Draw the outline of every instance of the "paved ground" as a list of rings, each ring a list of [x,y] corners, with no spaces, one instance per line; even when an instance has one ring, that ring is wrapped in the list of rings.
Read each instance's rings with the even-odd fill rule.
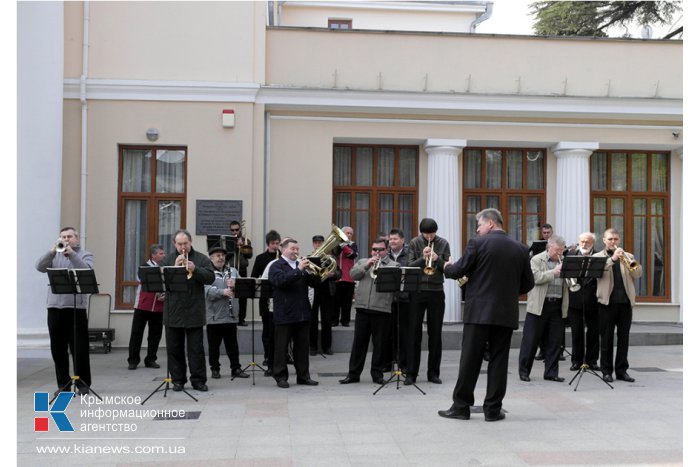
[[[429,383],[419,376],[418,385],[426,392],[425,396],[413,387],[390,385],[375,395],[367,368],[360,384],[340,385],[337,381],[346,373],[349,353],[337,353],[327,358],[311,357],[312,376],[321,382],[317,387],[297,386],[292,373],[290,389],[277,389],[273,380],[256,373],[255,380],[209,380],[209,393],[191,392],[200,402],[195,402],[183,393],[158,393],[144,405],[128,403],[137,396],[143,399],[163,380],[164,371],[140,367],[135,371],[126,370],[126,352],[118,348],[109,354],[91,353],[95,391],[111,403],[88,406],[88,400],[73,399],[65,414],[79,431],[61,434],[50,420],[48,432],[34,432],[34,417],[47,415],[33,412],[33,392],[55,390],[53,366],[49,359],[19,359],[17,365],[17,455],[18,465],[92,465],[233,466],[490,465],[680,465],[683,461],[683,347],[679,345],[631,346],[629,374],[638,380],[634,383],[615,382],[612,390],[591,374],[585,374],[576,392],[570,384],[569,362],[563,362],[560,373],[568,379],[565,383],[542,381],[542,363],[535,363],[530,384],[517,380],[517,349],[511,349],[509,386],[504,405],[508,417],[502,422],[486,423],[481,413],[473,413],[470,422],[438,418],[436,411],[450,407],[460,351],[450,350],[443,352],[442,385]],[[136,410],[193,412],[197,419],[159,420],[133,417]],[[115,418],[97,418],[98,412],[80,415],[85,410],[101,409]],[[483,375],[477,387],[477,405],[484,394],[485,382]],[[37,452],[42,449],[65,449],[65,454]]]

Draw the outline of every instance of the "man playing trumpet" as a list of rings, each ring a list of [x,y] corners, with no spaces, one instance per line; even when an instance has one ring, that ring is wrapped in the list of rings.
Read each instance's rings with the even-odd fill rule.
[[[609,383],[613,381],[612,372],[615,371],[616,379],[631,382],[635,381],[627,372],[629,365],[627,357],[629,344],[629,335],[632,319],[632,308],[635,303],[636,295],[634,281],[642,276],[642,267],[635,261],[633,256],[619,247],[620,235],[616,229],[610,228],[605,231],[603,238],[605,250],[593,255],[608,258],[602,277],[597,280],[597,297],[599,305],[599,315],[601,342],[601,368],[604,380]],[[613,367],[613,345],[616,326],[617,328],[617,348],[615,361]]]

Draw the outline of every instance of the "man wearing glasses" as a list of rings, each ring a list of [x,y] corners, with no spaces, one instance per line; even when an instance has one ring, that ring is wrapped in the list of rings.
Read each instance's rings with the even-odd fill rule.
[[[240,277],[248,277],[247,272],[247,268],[249,263],[249,259],[252,258],[252,245],[249,239],[243,237],[241,230],[241,225],[238,220],[233,220],[230,224],[230,230],[231,234],[236,240],[234,247],[233,254],[229,261],[229,265],[237,269]],[[247,312],[247,299],[239,298],[239,317],[238,326],[248,326],[245,320]]]

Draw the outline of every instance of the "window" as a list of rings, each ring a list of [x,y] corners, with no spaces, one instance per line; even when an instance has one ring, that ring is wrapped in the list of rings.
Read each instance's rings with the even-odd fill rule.
[[[612,227],[620,231],[620,246],[634,255],[644,269],[644,274],[636,282],[636,291],[641,301],[670,301],[669,278],[669,264],[667,260],[670,256],[669,238],[669,213],[670,209],[669,180],[669,153],[633,151],[597,151],[591,157],[591,224],[597,236],[596,249],[603,249],[602,235],[607,228]]]
[[[334,19],[328,18],[328,29],[352,29],[352,19]]]
[[[358,245],[361,257],[368,253],[372,242],[380,230],[387,233],[393,228],[402,229],[408,242],[413,236],[416,229],[418,162],[418,147],[412,146],[343,145],[338,144],[334,146],[333,165],[333,202],[334,222],[339,228],[348,225],[354,228],[354,240]]]
[[[470,148],[464,150],[463,203],[465,214],[463,220],[464,244],[477,235],[475,214],[486,208],[497,208],[503,216],[505,229],[510,237],[527,244],[539,238],[539,225],[546,223],[545,200],[545,151],[540,149],[482,148]]]
[[[167,254],[173,251],[172,236],[177,229],[184,228],[186,199],[186,173],[187,151],[182,147],[155,147],[119,146],[119,176],[117,238],[116,308],[133,308],[138,282],[137,274],[139,266],[148,258],[150,245],[154,243],[163,244]]]

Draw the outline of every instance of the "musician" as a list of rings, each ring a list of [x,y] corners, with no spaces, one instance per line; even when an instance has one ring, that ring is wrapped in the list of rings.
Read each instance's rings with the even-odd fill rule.
[[[584,362],[593,370],[601,370],[597,364],[600,348],[598,303],[596,298],[597,282],[595,278],[577,279],[577,283],[581,288],[576,292],[569,290],[569,302],[568,315],[571,325],[572,344],[571,365],[570,371],[577,371]],[[590,232],[580,233],[578,245],[573,254],[579,256],[592,256],[595,252],[594,247],[596,239],[594,234]]]
[[[337,326],[339,322],[343,327],[349,327],[355,283],[350,276],[350,271],[354,265],[358,254],[357,244],[351,240],[354,235],[354,231],[350,226],[345,226],[341,229],[350,241],[340,245],[333,250],[336,257],[336,262],[341,272],[341,276],[336,282],[336,288],[333,303],[334,309],[335,307],[332,326]]]
[[[308,287],[317,285],[321,279],[307,271],[310,263],[307,258],[299,258],[299,246],[296,240],[289,238],[281,242],[282,254],[281,258],[271,263],[269,273],[269,280],[273,287],[273,320],[275,327],[275,352],[273,366],[273,376],[277,382],[277,386],[281,388],[289,388],[286,356],[288,341],[293,341],[293,352],[294,364],[297,375],[297,384],[315,386],[319,383],[311,379],[309,372],[309,330],[310,304],[308,296]]]
[[[546,250],[532,257],[530,262],[534,278],[535,287],[528,293],[527,304],[527,310],[519,356],[519,374],[522,381],[530,382],[530,375],[538,343],[541,342],[545,365],[544,372],[544,380],[563,382],[564,378],[558,376],[560,350],[563,325],[563,318],[567,316],[569,298],[565,280],[560,278],[561,264],[565,247],[565,243],[562,237],[553,234],[548,240]]]
[[[251,240],[243,236],[240,222],[237,219],[230,222],[230,230],[231,234],[236,240],[232,254],[229,260],[229,265],[237,270],[241,277],[248,277],[247,273],[249,261],[252,257],[252,245]],[[239,298],[239,326],[247,326],[245,319],[247,315],[247,298]]]
[[[260,316],[262,321],[262,340],[264,351],[264,358],[263,365],[271,369],[274,350],[274,326],[272,322],[272,312],[270,311],[269,300],[260,300],[259,303]],[[267,265],[278,258],[279,254],[279,246],[281,239],[280,234],[275,230],[270,230],[266,235],[265,239],[266,243],[266,250],[258,255],[256,257],[251,273],[251,277],[260,278],[265,270]]]
[[[91,374],[89,356],[89,343],[87,315],[86,311],[88,298],[86,294],[78,294],[74,296],[70,294],[54,294],[49,287],[47,298],[47,320],[52,358],[54,362],[58,392],[64,388],[68,391],[71,381],[68,348],[72,356],[74,372],[81,379],[75,382],[75,390],[82,395],[88,394],[91,383]],[[38,271],[44,273],[50,268],[81,269],[94,269],[93,254],[81,248],[78,233],[74,227],[65,227],[60,230],[60,237],[53,247],[38,259],[35,266]],[[57,251],[58,242],[63,243],[64,251]]]
[[[400,264],[389,259],[387,252],[388,243],[378,237],[372,244],[372,256],[358,261],[350,272],[352,278],[358,282],[355,297],[355,307],[356,311],[354,336],[349,363],[349,372],[344,379],[339,380],[340,384],[346,384],[359,382],[365,361],[369,344],[371,338],[373,346],[373,351],[370,374],[374,383],[381,384],[385,383],[382,373],[386,358],[383,354],[383,345],[390,333],[391,319],[391,307],[394,293],[376,292],[374,276],[378,268],[385,267],[400,267]]]
[[[615,228],[609,228],[604,232],[603,239],[605,250],[595,254],[595,256],[606,257],[607,261],[602,277],[597,280],[597,297],[599,305],[599,312],[601,343],[601,367],[605,382],[612,382],[612,373],[614,369],[617,380],[632,382],[636,381],[627,372],[629,366],[628,359],[629,335],[632,319],[632,308],[635,303],[636,294],[634,281],[640,278],[643,271],[641,265],[635,261],[633,255],[624,251],[620,246],[620,234]],[[613,367],[613,347],[615,331],[617,327],[617,348]]]
[[[532,288],[534,281],[526,246],[510,238],[503,229],[503,218],[497,209],[486,209],[476,214],[478,236],[469,241],[461,258],[455,264],[447,263],[444,268],[446,278],[458,279],[466,275],[469,279],[465,286],[464,321],[459,374],[453,393],[453,405],[447,410],[437,412],[441,416],[447,418],[470,419],[470,408],[474,403],[474,389],[478,379],[487,341],[490,349],[490,358],[487,369],[488,379],[483,408],[486,421],[496,421],[505,418],[505,414],[501,409],[507,386],[508,359],[512,334],[519,324],[519,295],[526,293]]]
[[[340,270],[337,266],[335,269],[324,274],[319,285],[311,289],[313,294],[310,322],[310,355],[317,355],[318,351],[318,332],[319,310],[321,317],[321,344],[322,352],[327,355],[333,355],[332,346],[333,294],[335,290],[336,280],[340,278],[341,274]],[[315,251],[324,243],[324,236],[315,234],[312,238],[313,250]]]
[[[398,292],[396,295],[397,300],[392,303],[392,316],[391,331],[384,347],[385,362],[384,371],[391,371],[391,363],[395,355],[395,346],[399,344],[399,368],[405,370],[406,366],[406,348],[407,346],[406,337],[408,333],[408,321],[410,305],[408,292]],[[395,228],[390,231],[388,237],[389,248],[388,253],[389,258],[404,267],[408,265],[408,248],[405,242],[404,232],[400,229]],[[393,336],[397,326],[397,320],[399,325],[398,336]],[[401,310],[401,315],[399,318],[399,306]]]
[[[443,266],[451,256],[449,244],[446,239],[437,236],[438,225],[435,220],[428,218],[423,218],[419,225],[420,234],[409,242],[408,248],[409,252],[408,265],[412,267],[420,267],[422,271],[419,291],[411,294],[411,308],[409,312],[409,332],[407,340],[407,369],[404,384],[409,385],[414,384],[418,374],[420,363],[423,319],[427,311],[428,349],[429,347],[427,376],[429,381],[435,384],[441,384],[440,373],[440,368],[442,349],[442,327],[445,309],[445,302]],[[425,273],[428,262],[432,263],[434,274],[430,275]]]
[[[238,309],[238,302],[235,298],[235,280],[239,277],[236,269],[226,265],[226,249],[220,246],[209,249],[208,253],[214,269],[215,279],[211,285],[205,285],[207,333],[209,356],[209,362],[212,378],[217,379],[221,378],[219,358],[221,343],[223,341],[230,363],[231,377],[247,378],[251,376],[241,370],[237,337]]]
[[[156,363],[158,347],[162,336],[163,326],[163,308],[165,297],[164,293],[149,292],[142,289],[140,284],[137,290],[129,344],[128,369],[135,370],[140,360],[140,351],[146,325],[148,325],[147,354],[144,360],[144,366],[150,368],[160,368],[160,364]],[[162,245],[153,243],[150,247],[150,258],[141,266],[150,267],[156,267],[165,258],[165,251]]]
[[[190,367],[190,381],[194,390],[207,391],[207,376],[203,340],[203,328],[206,323],[204,285],[211,285],[216,280],[212,264],[208,257],[194,250],[191,241],[191,234],[186,230],[182,229],[175,232],[173,239],[175,250],[163,260],[162,265],[185,267],[193,276],[187,280],[188,292],[166,292],[163,318],[166,332],[166,340],[168,359],[168,369],[172,378],[174,391],[182,391],[187,380],[187,363]],[[184,354],[187,349],[187,360]]]
[[[547,242],[549,238],[553,235],[553,228],[550,224],[546,223],[541,226],[540,233],[540,238],[532,243],[528,251],[531,258],[536,255],[544,251],[545,251]]]

